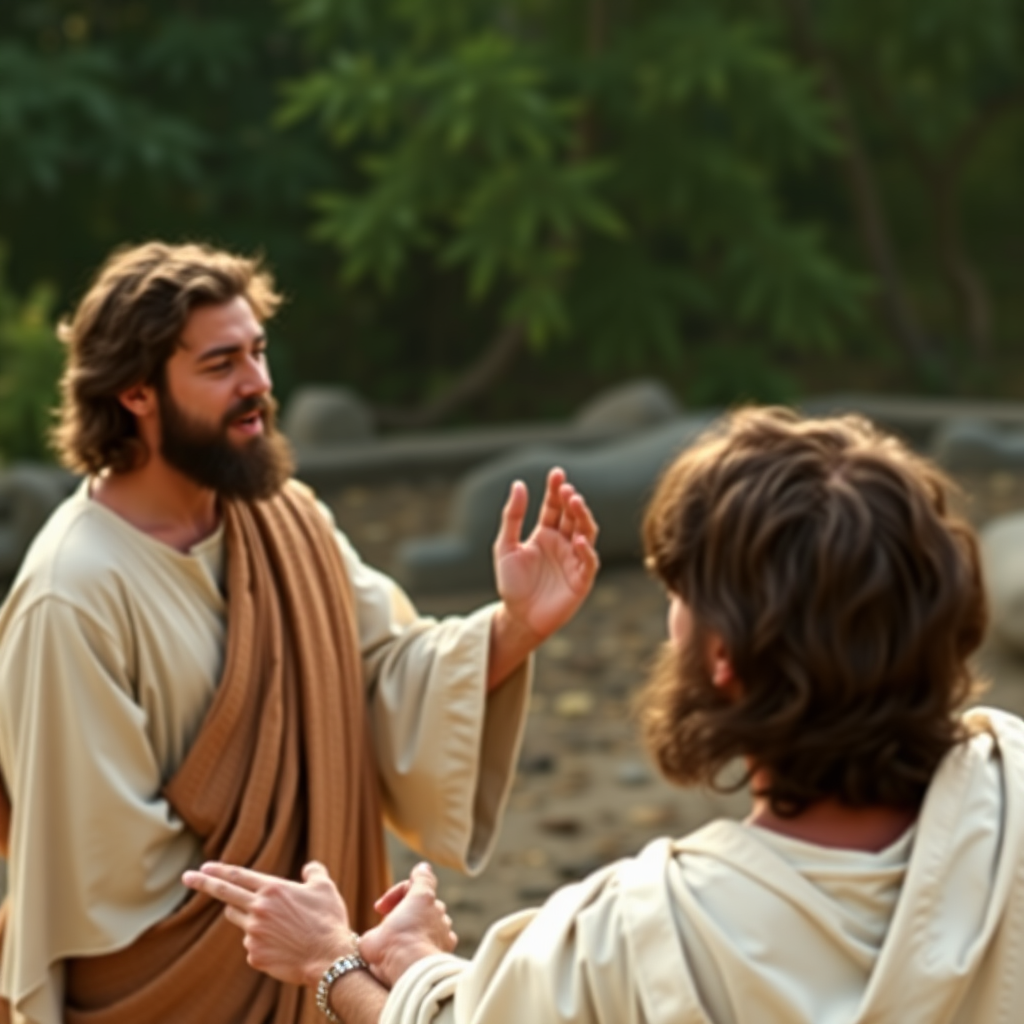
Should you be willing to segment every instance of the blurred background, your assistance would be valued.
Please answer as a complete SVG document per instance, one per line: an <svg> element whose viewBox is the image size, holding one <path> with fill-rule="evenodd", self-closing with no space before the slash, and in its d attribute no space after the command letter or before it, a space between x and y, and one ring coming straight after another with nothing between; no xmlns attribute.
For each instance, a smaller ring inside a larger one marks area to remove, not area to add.
<svg viewBox="0 0 1024 1024"><path fill-rule="evenodd" d="M627 375L657 374L689 405L787 399L837 389L999 397L1024 391L1024 293L1018 284L1024 249L1019 170L1024 156L1024 7L1003 0L430 0L3 0L0 26L0 459L39 457L61 353L51 331L112 247L153 238L198 239L264 256L291 300L273 330L273 365L281 398L305 381L345 382L367 398L382 429L561 416L595 390Z"/></svg>
<svg viewBox="0 0 1024 1024"><path fill-rule="evenodd" d="M157 237L262 253L290 300L270 330L276 393L284 402L310 384L353 388L380 444L348 455L332 446L333 480L311 454L301 464L368 562L394 570L404 541L475 522L487 545L497 516L485 485L524 465L513 461L457 491L456 471L532 439L595 442L621 434L620 420L554 434L495 434L496 424L564 421L595 394L634 377L657 381L685 411L754 400L802 403L838 391L899 398L900 423L933 429L946 416L915 407L921 398L976 399L1004 426L1024 425L1024 199L1024 5L1011 0L256 0L4 0L0 5L0 467L12 482L0 525L10 535L7 572L67 485L10 466L49 459L45 438L63 354L53 332L112 248ZM665 832L682 833L714 815L743 813L744 799L679 792L658 780L633 736L629 699L664 634L664 597L633 560L604 570L581 615L541 650L527 739L502 840L487 874L473 883L444 874L447 897L470 952L489 922ZM964 509L977 526L1024 509L1024 432L978 437L969 424L949 465L965 488ZM979 663L994 703L1024 712L1024 624L1014 650L989 642ZM494 595L489 586L462 584L435 558L428 578L449 594L413 593L426 612L466 611ZM628 477L636 449L614 462L585 462L595 493ZM455 437L425 471L422 439L437 427ZM644 488L634 487L620 516L632 538ZM406 871L414 855L394 844L395 870ZM679 412L657 399L658 418ZM447 535L434 554L458 547Z"/></svg>

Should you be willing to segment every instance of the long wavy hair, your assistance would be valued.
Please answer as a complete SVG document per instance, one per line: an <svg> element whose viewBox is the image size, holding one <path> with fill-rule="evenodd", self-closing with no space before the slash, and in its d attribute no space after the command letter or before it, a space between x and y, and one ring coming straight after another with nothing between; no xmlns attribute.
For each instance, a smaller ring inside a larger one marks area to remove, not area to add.
<svg viewBox="0 0 1024 1024"><path fill-rule="evenodd" d="M693 632L681 651L667 648L638 702L644 739L662 770L672 780L735 790L754 775L768 780L761 791L777 814L793 816L826 796L851 806L917 807L940 760L965 736L958 712L976 685L967 660L982 640L988 616L975 534L949 507L950 482L937 468L857 416L808 421L781 409L746 409L727 418L675 461L661 478L644 523L648 567L690 608ZM725 643L739 685L728 692L712 683L704 656L712 633ZM748 772L737 784L721 783L721 770L735 758L745 758Z"/></svg>
<svg viewBox="0 0 1024 1024"><path fill-rule="evenodd" d="M190 313L199 306L221 304L243 295L261 323L273 316L281 301L270 276L258 262L199 244L173 245L152 242L114 253L103 266L71 318L61 322L57 333L67 347L67 361L60 385L61 403L51 440L63 463L76 472L95 473L106 467L116 472L132 468L144 453L133 415L121 404L118 395L138 384L161 385L166 363L178 345Z"/></svg>

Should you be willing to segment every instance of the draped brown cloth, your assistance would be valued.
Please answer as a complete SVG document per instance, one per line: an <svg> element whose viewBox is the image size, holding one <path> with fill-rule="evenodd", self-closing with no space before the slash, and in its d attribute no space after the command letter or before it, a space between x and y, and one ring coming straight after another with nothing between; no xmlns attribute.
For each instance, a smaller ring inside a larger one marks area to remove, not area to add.
<svg viewBox="0 0 1024 1024"><path fill-rule="evenodd" d="M372 751L353 601L342 559L330 527L306 491L293 483L267 502L224 502L228 603L227 652L222 680L194 745L163 791L171 806L203 841L204 856L295 879L306 860L322 861L341 890L358 931L376 920L372 904L389 883L375 763ZM202 894L191 894L177 910L120 952L66 961L66 1024L312 1024L322 1020L308 991L274 981L248 967L239 930L224 919L221 905Z"/></svg>

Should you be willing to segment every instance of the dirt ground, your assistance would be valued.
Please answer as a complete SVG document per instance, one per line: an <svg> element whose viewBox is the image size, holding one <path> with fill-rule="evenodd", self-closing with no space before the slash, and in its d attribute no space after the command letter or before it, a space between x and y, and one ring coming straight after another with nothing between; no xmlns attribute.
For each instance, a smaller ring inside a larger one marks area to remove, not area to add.
<svg viewBox="0 0 1024 1024"><path fill-rule="evenodd" d="M441 869L442 892L461 938L460 953L472 953L487 926L499 916L543 901L556 887L581 877L608 861L632 854L657 835L685 833L716 816L745 814L747 798L676 789L657 776L637 742L630 710L631 697L665 634L665 601L662 592L639 567L615 566L603 569L592 594L575 620L540 649L523 753L501 836L490 864L480 876L472 879ZM332 497L337 519L367 562L390 571L397 546L406 537L444 531L452 486L440 481L415 486L351 487ZM1000 473L963 479L965 514L979 526L995 515L1024 508L1024 477ZM1024 662L990 642L979 657L979 670L992 683L983 701L1024 714ZM421 610L436 615L466 612L495 596L487 591L444 595L412 594ZM395 875L405 875L417 857L397 842L390 844Z"/></svg>

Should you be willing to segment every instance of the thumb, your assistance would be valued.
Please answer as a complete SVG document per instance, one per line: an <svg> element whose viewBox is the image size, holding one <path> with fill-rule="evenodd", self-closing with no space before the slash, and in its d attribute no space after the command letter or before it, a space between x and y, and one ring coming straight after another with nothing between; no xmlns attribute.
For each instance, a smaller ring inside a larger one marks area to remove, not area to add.
<svg viewBox="0 0 1024 1024"><path fill-rule="evenodd" d="M329 874L326 868L322 863L315 861L310 861L302 868L301 875L303 881L307 883L317 881L330 880Z"/></svg>
<svg viewBox="0 0 1024 1024"><path fill-rule="evenodd" d="M411 888L419 890L425 889L436 895L438 885L438 881L430 865L425 862L421 862L412 869L410 876Z"/></svg>

